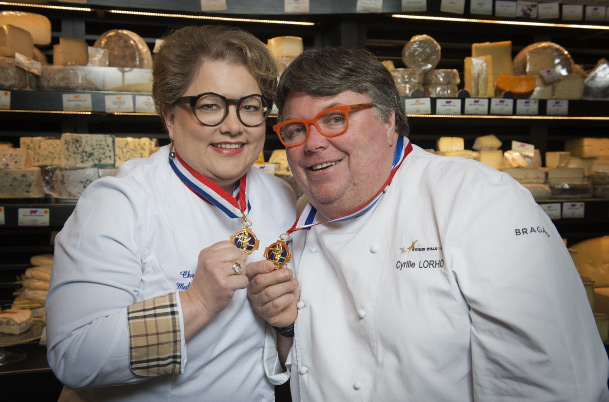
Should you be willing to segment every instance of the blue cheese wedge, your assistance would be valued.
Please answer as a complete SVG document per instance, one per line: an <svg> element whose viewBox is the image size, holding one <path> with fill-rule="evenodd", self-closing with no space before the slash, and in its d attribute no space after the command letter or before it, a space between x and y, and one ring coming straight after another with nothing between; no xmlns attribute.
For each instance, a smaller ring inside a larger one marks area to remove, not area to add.
<svg viewBox="0 0 609 402"><path fill-rule="evenodd" d="M31 159L28 150L24 148L14 148L2 147L0 150L0 169L23 169L31 167Z"/></svg>
<svg viewBox="0 0 609 402"><path fill-rule="evenodd" d="M20 137L20 146L27 149L31 157L32 166L53 166L58 167L61 163L61 142L59 138L33 137Z"/></svg>
<svg viewBox="0 0 609 402"><path fill-rule="evenodd" d="M114 167L116 162L115 153L115 138L113 135L93 134L82 134L64 133L61 137L61 167L70 169L77 168L100 167L98 168L110 167Z"/></svg>
<svg viewBox="0 0 609 402"><path fill-rule="evenodd" d="M0 170L0 198L35 198L44 197L44 193L42 183L42 175L39 167L32 167L24 169L8 169Z"/></svg>
<svg viewBox="0 0 609 402"><path fill-rule="evenodd" d="M138 158L147 158L151 152L151 140L146 137L139 138L125 137L116 137L115 140L116 167L128 160Z"/></svg>

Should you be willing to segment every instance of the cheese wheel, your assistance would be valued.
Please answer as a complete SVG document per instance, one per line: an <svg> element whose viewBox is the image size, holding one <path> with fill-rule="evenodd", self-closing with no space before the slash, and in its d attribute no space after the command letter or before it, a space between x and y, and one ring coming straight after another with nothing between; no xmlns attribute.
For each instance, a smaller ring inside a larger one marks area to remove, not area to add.
<svg viewBox="0 0 609 402"><path fill-rule="evenodd" d="M33 40L33 44L45 46L51 44L51 24L49 19L42 15L33 13L17 11L0 11L0 25L4 25L8 24L19 27L29 32Z"/></svg>
<svg viewBox="0 0 609 402"><path fill-rule="evenodd" d="M536 85L536 78L532 76L498 75L496 82L496 95L500 95L504 92L509 91L516 97L527 97L531 95L535 89Z"/></svg>
<svg viewBox="0 0 609 402"><path fill-rule="evenodd" d="M140 36L133 32L121 29L106 31L96 41L93 47L105 49L108 51L108 65L111 67L118 67L152 69L152 58L150 50L147 44Z"/></svg>
<svg viewBox="0 0 609 402"><path fill-rule="evenodd" d="M539 73L541 69L549 68L553 69L558 73L562 75L567 75L573 73L574 63L569 53L563 47L552 42L538 42L527 46L520 51L513 59L513 67L515 75L534 75Z"/></svg>
<svg viewBox="0 0 609 402"><path fill-rule="evenodd" d="M441 55L441 47L433 38L427 35L415 35L407 42L402 51L402 60L407 67L421 70L425 72L435 68L439 63Z"/></svg>

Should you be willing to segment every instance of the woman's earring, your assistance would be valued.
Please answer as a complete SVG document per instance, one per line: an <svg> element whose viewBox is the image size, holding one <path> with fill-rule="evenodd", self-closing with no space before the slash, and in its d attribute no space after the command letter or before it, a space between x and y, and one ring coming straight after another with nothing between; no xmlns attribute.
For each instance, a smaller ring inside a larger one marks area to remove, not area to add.
<svg viewBox="0 0 609 402"><path fill-rule="evenodd" d="M174 150L175 146L173 139L171 142L171 145L169 153L169 157L172 159L174 159L176 155Z"/></svg>

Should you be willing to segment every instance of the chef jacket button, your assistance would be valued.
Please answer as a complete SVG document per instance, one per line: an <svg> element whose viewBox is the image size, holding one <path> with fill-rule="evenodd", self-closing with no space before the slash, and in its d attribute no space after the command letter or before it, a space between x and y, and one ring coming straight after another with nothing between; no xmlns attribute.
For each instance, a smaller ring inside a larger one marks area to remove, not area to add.
<svg viewBox="0 0 609 402"><path fill-rule="evenodd" d="M366 312L366 311L362 309L358 309L357 313L360 318L361 319L365 318L367 313Z"/></svg>
<svg viewBox="0 0 609 402"><path fill-rule="evenodd" d="M305 302L301 301L300 300L297 304L297 309L302 309L306 306Z"/></svg>
<svg viewBox="0 0 609 402"><path fill-rule="evenodd" d="M372 245L370 248L370 252L373 253L378 253L380 251L380 247L377 245Z"/></svg>
<svg viewBox="0 0 609 402"><path fill-rule="evenodd" d="M355 381L353 384L354 391L355 390L360 390L362 386L362 385L360 381Z"/></svg>
<svg viewBox="0 0 609 402"><path fill-rule="evenodd" d="M318 249L315 247L310 247L309 250L310 253L314 253L313 254L318 252Z"/></svg>
<svg viewBox="0 0 609 402"><path fill-rule="evenodd" d="M298 372L299 372L300 375L304 375L308 373L309 372L308 368L303 366L304 367L300 367Z"/></svg>

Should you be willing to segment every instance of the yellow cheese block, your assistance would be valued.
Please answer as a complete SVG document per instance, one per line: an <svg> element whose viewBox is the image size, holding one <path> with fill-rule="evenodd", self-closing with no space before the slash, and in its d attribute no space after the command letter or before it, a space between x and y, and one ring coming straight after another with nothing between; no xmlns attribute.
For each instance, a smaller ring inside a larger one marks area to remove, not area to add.
<svg viewBox="0 0 609 402"><path fill-rule="evenodd" d="M460 151L464 150L464 138L460 137L440 137L437 141L437 150L441 152L449 152Z"/></svg>
<svg viewBox="0 0 609 402"><path fill-rule="evenodd" d="M49 45L51 42L51 24L49 19L45 16L39 14L17 11L0 11L0 25L5 25L9 24L23 29L29 32L33 39L33 43L36 45Z"/></svg>
<svg viewBox="0 0 609 402"><path fill-rule="evenodd" d="M596 287L609 287L609 236L604 236L586 240L569 247L575 251L574 256L575 265L581 276L589 278L594 281ZM595 302L596 305L596 297Z"/></svg>
<svg viewBox="0 0 609 402"><path fill-rule="evenodd" d="M0 26L0 56L10 57L14 58L16 52L20 53L29 58L33 58L34 54L33 47L34 49L32 35L27 31L21 28L9 24Z"/></svg>
<svg viewBox="0 0 609 402"><path fill-rule="evenodd" d="M270 38L267 42L267 46L272 55L276 57L296 57L303 52L303 42L301 37L291 36L283 36L279 37Z"/></svg>
<svg viewBox="0 0 609 402"><path fill-rule="evenodd" d="M464 88L474 97L492 97L494 93L493 71L492 56L488 55L487 56L475 57L465 57Z"/></svg>
<svg viewBox="0 0 609 402"><path fill-rule="evenodd" d="M61 37L59 44L53 45L53 64L66 66L71 65L79 65L83 66L88 64L88 46L86 42L82 40L70 38Z"/></svg>
<svg viewBox="0 0 609 402"><path fill-rule="evenodd" d="M587 137L565 141L565 151L570 152L571 156L582 158L588 158L609 157L609 138L588 138Z"/></svg>
<svg viewBox="0 0 609 402"><path fill-rule="evenodd" d="M504 166L504 155L502 150L484 150L479 152L479 161L488 165L498 170L502 170Z"/></svg>
<svg viewBox="0 0 609 402"><path fill-rule="evenodd" d="M563 76L561 80L553 84L553 98L558 99L577 100L582 98L584 90L584 79L581 75L577 74L569 74L571 75Z"/></svg>
<svg viewBox="0 0 609 402"><path fill-rule="evenodd" d="M496 86L496 95L500 95L507 91L511 92L515 97L519 97L521 98L530 96L536 88L536 78L532 76L525 76L503 75L497 75Z"/></svg>
<svg viewBox="0 0 609 402"><path fill-rule="evenodd" d="M500 42L496 42L476 43L472 44L472 57L492 56L492 82L495 83L498 75L513 75L514 73L512 61L512 45L511 41L504 41Z"/></svg>

